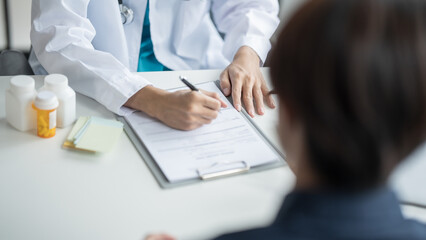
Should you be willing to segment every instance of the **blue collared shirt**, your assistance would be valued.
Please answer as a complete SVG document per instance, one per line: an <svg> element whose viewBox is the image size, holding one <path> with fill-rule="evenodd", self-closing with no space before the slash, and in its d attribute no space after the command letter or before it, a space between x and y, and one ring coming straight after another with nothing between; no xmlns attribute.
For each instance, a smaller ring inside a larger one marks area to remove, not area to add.
<svg viewBox="0 0 426 240"><path fill-rule="evenodd" d="M287 196L275 221L271 226L267 227L230 234L220 237L216 240L238 240L242 239L246 240L263 239L273 240L277 239L284 240L288 239L295 240L327 239L380 240L422 240L426 239L426 225L420 223L416 221L405 219L402 215L398 200L393 192L384 186L383 188L367 191L360 193L343 193L299 192L295 191Z"/></svg>

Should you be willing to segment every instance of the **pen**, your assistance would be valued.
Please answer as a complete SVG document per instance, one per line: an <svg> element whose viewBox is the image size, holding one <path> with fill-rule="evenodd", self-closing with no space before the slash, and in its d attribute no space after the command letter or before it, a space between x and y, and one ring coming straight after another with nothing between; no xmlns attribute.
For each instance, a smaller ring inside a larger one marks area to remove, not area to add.
<svg viewBox="0 0 426 240"><path fill-rule="evenodd" d="M197 88L188 81L185 76L179 76L180 80L189 88L193 91L195 91L200 92L198 88Z"/></svg>
<svg viewBox="0 0 426 240"><path fill-rule="evenodd" d="M180 75L179 78L185 85L193 91L197 91L196 92L202 93L202 92L187 80L185 76ZM219 110L219 113L221 113L221 110Z"/></svg>

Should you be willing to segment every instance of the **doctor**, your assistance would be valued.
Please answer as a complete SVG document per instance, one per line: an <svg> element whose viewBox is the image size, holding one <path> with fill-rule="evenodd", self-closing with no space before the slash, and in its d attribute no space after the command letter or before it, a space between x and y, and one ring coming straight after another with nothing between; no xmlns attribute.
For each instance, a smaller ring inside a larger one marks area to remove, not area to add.
<svg viewBox="0 0 426 240"><path fill-rule="evenodd" d="M271 109L275 107L259 68L265 60L270 47L269 39L278 25L278 0L172 0L168 1L148 0L32 0L32 20L31 39L33 50L30 56L30 64L36 74L59 73L67 75L73 88L80 93L93 98L115 113L124 115L132 111L130 108L143 111L172 127L185 130L195 129L214 120L220 108L226 106L215 93L198 94L188 91L180 91L172 93L153 87L148 80L131 72L140 71L208 69L225 69L220 77L222 90L225 95L232 95L236 109L240 111L242 104L253 118L256 112L262 116L264 109L264 100Z"/></svg>

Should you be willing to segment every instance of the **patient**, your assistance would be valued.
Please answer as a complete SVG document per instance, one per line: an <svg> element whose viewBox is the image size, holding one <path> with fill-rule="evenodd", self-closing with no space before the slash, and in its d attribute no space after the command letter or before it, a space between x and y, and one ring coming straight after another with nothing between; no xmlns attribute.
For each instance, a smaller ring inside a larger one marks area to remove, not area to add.
<svg viewBox="0 0 426 240"><path fill-rule="evenodd" d="M397 198L387 186L387 179L392 170L426 138L426 0L312 0L305 5L290 21L281 34L272 55L271 77L280 101L280 120L279 131L288 162L297 177L295 190L286 197L274 223L268 227L230 234L217 238L221 240L280 239L426 239L426 226L415 221L403 219Z"/></svg>

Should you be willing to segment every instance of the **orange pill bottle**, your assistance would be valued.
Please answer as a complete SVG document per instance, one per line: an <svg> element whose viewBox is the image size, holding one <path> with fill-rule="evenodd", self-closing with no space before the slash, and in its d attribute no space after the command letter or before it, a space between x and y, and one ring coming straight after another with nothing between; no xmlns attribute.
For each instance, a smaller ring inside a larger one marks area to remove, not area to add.
<svg viewBox="0 0 426 240"><path fill-rule="evenodd" d="M44 138L50 138L56 135L56 110L59 104L58 100L56 96L53 92L47 91L40 91L37 95L35 100L33 104L33 109L35 109L37 113L37 136Z"/></svg>

